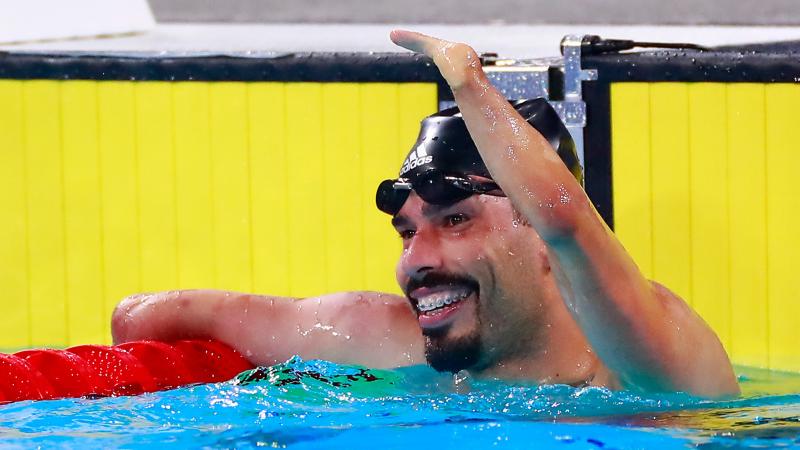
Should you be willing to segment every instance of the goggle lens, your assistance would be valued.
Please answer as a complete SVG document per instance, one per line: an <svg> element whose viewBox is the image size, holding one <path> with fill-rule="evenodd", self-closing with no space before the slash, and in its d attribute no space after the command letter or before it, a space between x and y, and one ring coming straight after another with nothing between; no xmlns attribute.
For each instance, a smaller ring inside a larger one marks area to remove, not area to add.
<svg viewBox="0 0 800 450"><path fill-rule="evenodd" d="M452 204L465 199L475 194L503 195L501 191L496 193L493 191L499 191L498 185L493 182L478 182L462 176L449 176L437 170L431 170L411 179L384 180L379 186L376 193L376 204L379 210L390 215L396 215L402 207L413 189L421 199L428 203L438 205L445 205Z"/></svg>

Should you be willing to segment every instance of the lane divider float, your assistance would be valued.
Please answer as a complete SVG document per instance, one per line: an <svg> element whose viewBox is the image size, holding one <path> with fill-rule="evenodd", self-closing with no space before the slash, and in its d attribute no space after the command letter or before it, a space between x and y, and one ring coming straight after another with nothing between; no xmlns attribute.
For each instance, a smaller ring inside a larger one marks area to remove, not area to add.
<svg viewBox="0 0 800 450"><path fill-rule="evenodd" d="M63 350L49 349L24 350L13 354L0 354L0 404L26 400L40 400L64 398L136 395L194 384L227 381L242 372L254 367L245 357L227 345L217 341L205 340L182 340L169 343L153 341L137 341L113 346L91 345L80 345Z"/></svg>

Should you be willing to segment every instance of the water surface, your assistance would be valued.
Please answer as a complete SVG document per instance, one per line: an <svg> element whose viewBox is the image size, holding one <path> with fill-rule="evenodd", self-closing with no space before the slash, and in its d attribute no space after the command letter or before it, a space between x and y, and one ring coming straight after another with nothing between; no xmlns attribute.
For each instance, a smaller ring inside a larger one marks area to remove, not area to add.
<svg viewBox="0 0 800 450"><path fill-rule="evenodd" d="M439 374L424 366L381 371L294 358L286 363L245 373L232 382L197 386L132 397L22 402L0 406L0 448L153 448L165 446L193 448L402 448L438 446L463 449L512 448L568 449L777 448L800 448L800 389L800 375L739 368L743 398L723 401L702 400L683 394L644 394L557 385L546 386L471 379Z"/></svg>

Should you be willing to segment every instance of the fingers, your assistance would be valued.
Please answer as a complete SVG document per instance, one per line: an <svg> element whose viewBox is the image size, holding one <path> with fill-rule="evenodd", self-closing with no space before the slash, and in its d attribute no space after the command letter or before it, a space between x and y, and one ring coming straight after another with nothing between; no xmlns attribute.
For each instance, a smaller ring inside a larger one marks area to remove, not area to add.
<svg viewBox="0 0 800 450"><path fill-rule="evenodd" d="M472 48L465 44L451 42L416 32L405 30L393 30L390 34L390 39L396 44L409 50L424 54L432 59L451 88L458 89L469 79L474 78L474 74L481 72L480 62L477 54Z"/></svg>
<svg viewBox="0 0 800 450"><path fill-rule="evenodd" d="M390 38L393 43L412 51L425 54L433 58L433 54L438 46L446 44L447 42L421 33L405 30L396 29L390 33Z"/></svg>

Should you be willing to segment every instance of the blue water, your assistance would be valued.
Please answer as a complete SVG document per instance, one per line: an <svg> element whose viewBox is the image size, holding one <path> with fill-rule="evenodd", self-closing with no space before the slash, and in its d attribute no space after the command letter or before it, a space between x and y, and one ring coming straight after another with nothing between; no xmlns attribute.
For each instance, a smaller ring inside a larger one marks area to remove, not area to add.
<svg viewBox="0 0 800 450"><path fill-rule="evenodd" d="M800 375L740 369L744 397L715 403L682 394L645 395L594 388L574 388L566 386L541 386L459 378L440 374L422 366L388 371L293 359L286 363L240 375L239 380L132 397L25 402L0 406L0 448L159 448L167 445L182 448L328 448L369 449L446 447L464 449L507 448L568 449L644 449L703 448L707 449L800 448L800 394Z"/></svg>

